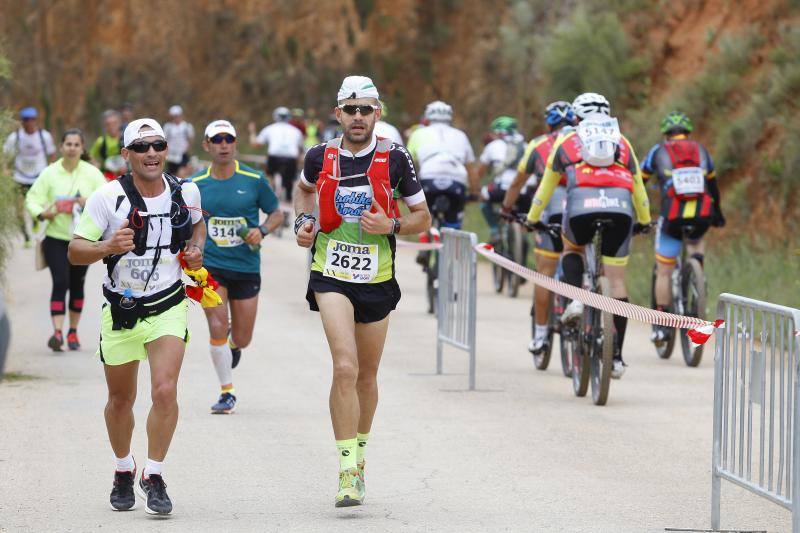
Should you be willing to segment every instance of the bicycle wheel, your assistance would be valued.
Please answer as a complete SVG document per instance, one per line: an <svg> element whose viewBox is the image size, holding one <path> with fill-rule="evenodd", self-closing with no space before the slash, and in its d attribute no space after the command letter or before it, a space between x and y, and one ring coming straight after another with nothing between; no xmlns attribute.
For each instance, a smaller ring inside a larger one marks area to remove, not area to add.
<svg viewBox="0 0 800 533"><path fill-rule="evenodd" d="M495 292L500 293L502 292L504 285L506 273L505 269L495 263L492 263L492 272ZM500 255L505 255L502 244L500 241L493 243L495 252Z"/></svg>
<svg viewBox="0 0 800 533"><path fill-rule="evenodd" d="M508 255L510 259L516 263L524 265L523 234L518 224L510 223L508 230ZM517 297L522 278L515 274L508 272L508 277L507 292L508 296L513 298Z"/></svg>
<svg viewBox="0 0 800 533"><path fill-rule="evenodd" d="M585 348L583 330L583 323L562 328L562 340L565 344L571 364L571 374L574 394L580 398L586 395L589 383L590 373L589 354Z"/></svg>
<svg viewBox="0 0 800 533"><path fill-rule="evenodd" d="M696 259L691 258L686 263L681 274L681 288L685 302L684 309L685 316L690 316L705 319L706 293L705 279L702 267ZM681 345L686 366L697 367L702 359L703 345L699 345L693 348L684 328L681 332Z"/></svg>
<svg viewBox="0 0 800 533"><path fill-rule="evenodd" d="M428 264L426 267L426 282L428 305L428 314L437 314L438 278L438 253L435 251L431 251Z"/></svg>
<svg viewBox="0 0 800 533"><path fill-rule="evenodd" d="M663 328L666 334L666 339L661 345L657 344L654 344L658 357L664 359L669 359L671 356L674 348L675 340L675 328ZM651 283L651 308L656 309L655 287L656 279L656 268L654 265Z"/></svg>
<svg viewBox="0 0 800 533"><path fill-rule="evenodd" d="M591 334L589 339L591 344L591 353L590 357L592 398L595 405L605 405L609 394L611 374L613 363L614 341L613 314L590 308L591 323ZM610 296L610 285L608 279L604 277L600 277L597 284L601 295Z"/></svg>

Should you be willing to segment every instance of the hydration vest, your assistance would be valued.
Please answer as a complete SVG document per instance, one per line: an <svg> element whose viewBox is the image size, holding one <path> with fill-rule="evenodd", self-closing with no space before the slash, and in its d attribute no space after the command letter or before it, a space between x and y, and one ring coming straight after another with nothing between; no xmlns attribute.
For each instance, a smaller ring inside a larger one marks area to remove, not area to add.
<svg viewBox="0 0 800 533"><path fill-rule="evenodd" d="M574 166L575 178L575 187L595 187L599 188L606 187L623 188L632 192L634 176L628 168L631 158L631 149L627 142L623 140L618 147L614 163L608 167L597 167L590 165L583 160L581 153L582 143L577 133L570 133L560 146L563 150L568 163L563 167Z"/></svg>
<svg viewBox="0 0 800 533"><path fill-rule="evenodd" d="M353 176L342 176L339 162L342 137L329 140L323 156L323 165L316 184L319 203L319 221L322 232L330 233L342 224L342 215L337 211L335 203L336 193L340 181L363 176L367 176L372 192L372 202L381 205L389 218L395 217L397 211L393 196L389 172L389 157L392 141L378 136L376 147L370 165L365 174L361 174ZM378 210L373 205L369 211L374 213Z"/></svg>
<svg viewBox="0 0 800 533"><path fill-rule="evenodd" d="M125 194L117 197L115 210L119 208L126 197L130 203L130 208L126 217L128 221L128 227L134 230L133 240L135 247L130 253L139 256L143 256L148 248L147 243L151 218L166 218L171 227L171 239L169 244L159 245L154 258L154 266L160 258L162 249L169 249L172 254L177 254L192 236L193 232L193 225L191 221L191 214L181 194L181 183L175 176L163 173L170 190L171 206L169 213L148 213L145 201L135 186L132 174L128 173L117 178ZM114 269L120 260L125 254L116 254L104 258L107 267L109 279L113 279L112 275Z"/></svg>
<svg viewBox="0 0 800 533"><path fill-rule="evenodd" d="M694 218L705 219L711 217L713 200L708 191L707 184L704 184L703 192L695 194L678 194L672 182L666 191L668 201L667 220L673 220L679 218ZM666 140L662 145L669 157L672 165L672 169L697 167L702 168L700 146L697 142L687 139ZM693 217L682 217L687 203L695 200L699 201L699 210L695 208Z"/></svg>
<svg viewBox="0 0 800 533"><path fill-rule="evenodd" d="M534 152L538 154L543 165L545 167L556 140L561 132L556 131L546 135L544 140L534 148ZM562 174L559 181L559 186L566 186L567 182L566 177ZM543 166L541 175L539 177L544 174L544 168Z"/></svg>

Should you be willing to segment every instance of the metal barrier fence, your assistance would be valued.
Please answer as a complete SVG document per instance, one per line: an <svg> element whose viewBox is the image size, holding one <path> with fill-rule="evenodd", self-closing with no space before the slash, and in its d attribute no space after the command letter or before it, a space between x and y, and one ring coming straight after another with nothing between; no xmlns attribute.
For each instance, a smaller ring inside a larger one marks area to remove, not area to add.
<svg viewBox="0 0 800 533"><path fill-rule="evenodd" d="M469 390L475 390L475 358L476 300L477 272L475 247L477 243L476 234L445 228L442 231L443 248L439 251L438 266L437 337L437 374L441 374L443 365L443 347L445 343L469 352Z"/></svg>
<svg viewBox="0 0 800 533"><path fill-rule="evenodd" d="M718 302L717 317L725 320L725 329L717 331L716 340L713 431L711 525L715 530L720 528L720 504L721 480L725 479L791 511L793 533L800 533L800 453L797 430L800 426L800 355L796 333L800 319L799 310L723 293Z"/></svg>

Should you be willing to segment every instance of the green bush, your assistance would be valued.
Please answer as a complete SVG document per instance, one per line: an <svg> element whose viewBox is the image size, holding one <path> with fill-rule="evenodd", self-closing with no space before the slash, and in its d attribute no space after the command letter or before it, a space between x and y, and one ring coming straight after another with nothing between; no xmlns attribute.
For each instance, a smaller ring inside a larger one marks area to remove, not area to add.
<svg viewBox="0 0 800 533"><path fill-rule="evenodd" d="M4 153L0 149L0 280L4 279L4 270L12 249L13 237L17 235L16 187L11 176L11 166ZM12 129L14 124L10 111L0 108L0 141L4 141ZM11 65L0 49L0 83L5 82L11 79Z"/></svg>
<svg viewBox="0 0 800 533"><path fill-rule="evenodd" d="M548 81L546 93L550 99L571 99L577 94L589 91L604 94L615 106L628 107L641 100L642 92L641 81L648 65L647 59L634 53L626 33L619 19L611 12L598 10L594 12L582 5L576 9L570 18L558 26L542 43L543 54L541 58L542 68Z"/></svg>

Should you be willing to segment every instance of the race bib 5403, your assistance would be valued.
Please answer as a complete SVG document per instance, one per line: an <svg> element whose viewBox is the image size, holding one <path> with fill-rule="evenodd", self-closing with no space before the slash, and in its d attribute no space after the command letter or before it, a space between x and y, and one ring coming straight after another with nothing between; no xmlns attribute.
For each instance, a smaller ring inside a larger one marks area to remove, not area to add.
<svg viewBox="0 0 800 533"><path fill-rule="evenodd" d="M378 271L378 244L353 244L332 239L328 241L326 252L326 261L323 273L326 276L353 283L367 283L375 279Z"/></svg>
<svg viewBox="0 0 800 533"><path fill-rule="evenodd" d="M688 195L703 194L705 187L705 177L704 170L699 167L685 167L672 170L673 187L678 195Z"/></svg>

